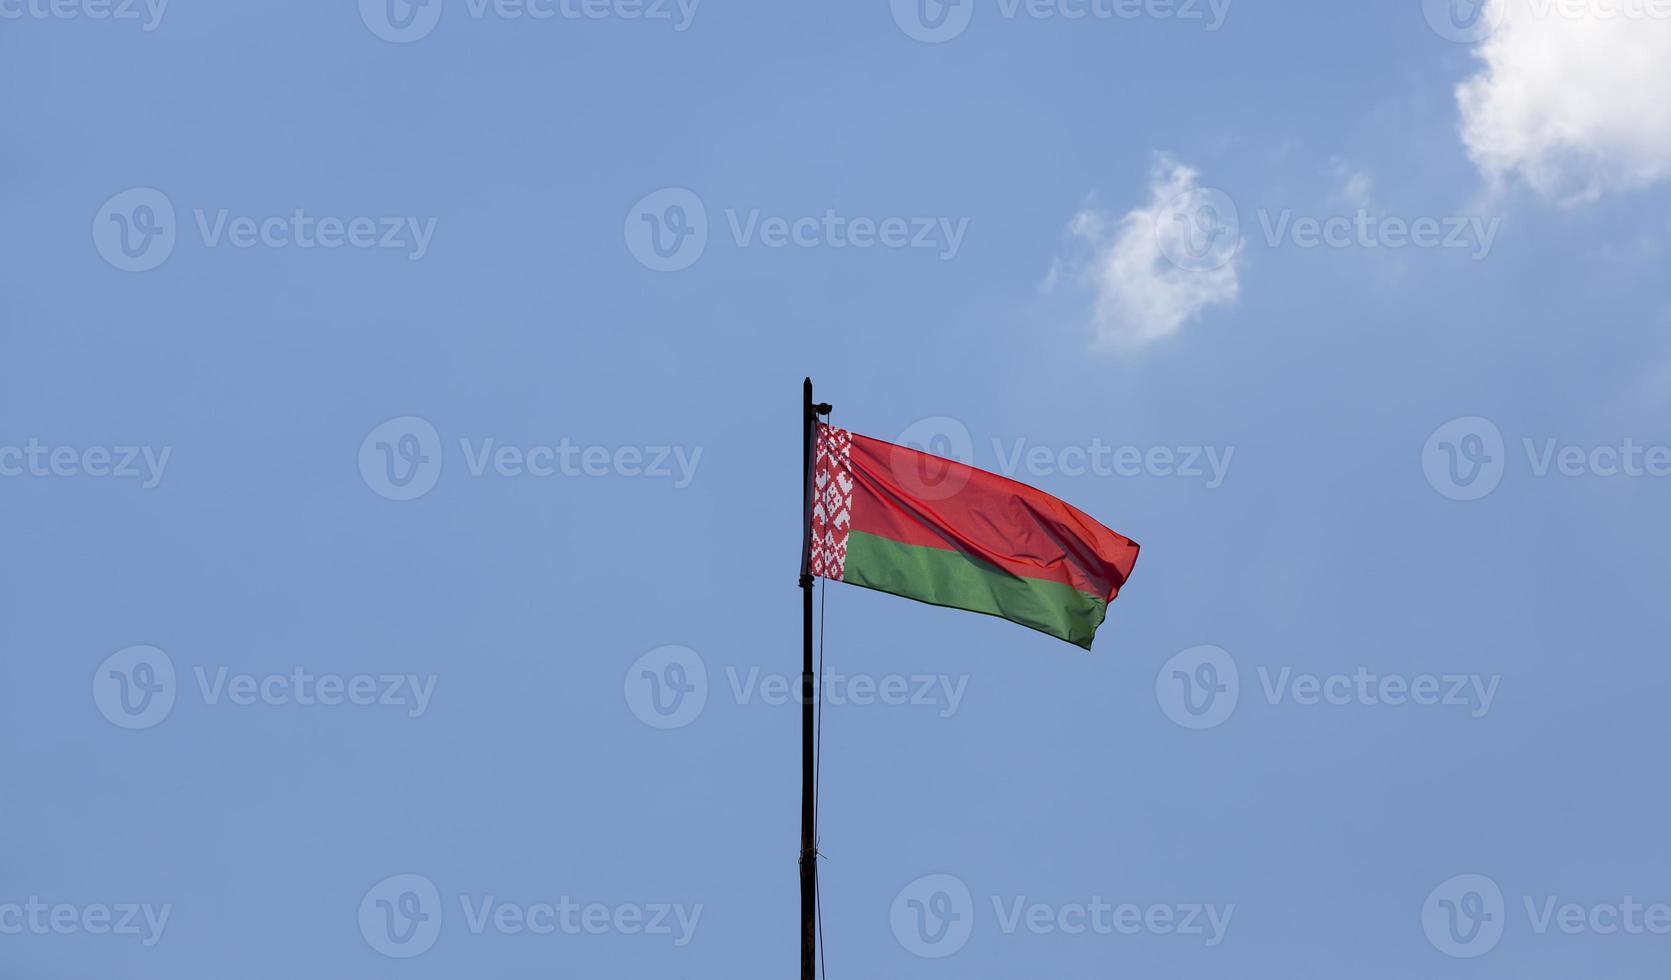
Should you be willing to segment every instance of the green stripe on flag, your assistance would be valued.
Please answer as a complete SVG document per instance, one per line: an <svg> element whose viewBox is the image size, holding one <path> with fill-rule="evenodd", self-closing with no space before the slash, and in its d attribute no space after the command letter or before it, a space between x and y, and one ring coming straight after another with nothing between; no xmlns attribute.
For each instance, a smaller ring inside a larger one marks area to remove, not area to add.
<svg viewBox="0 0 1671 980"><path fill-rule="evenodd" d="M954 551L905 544L865 532L851 531L848 538L843 581L937 605L994 615L1090 649L1097 628L1105 618L1107 601L1062 583L1018 576Z"/></svg>

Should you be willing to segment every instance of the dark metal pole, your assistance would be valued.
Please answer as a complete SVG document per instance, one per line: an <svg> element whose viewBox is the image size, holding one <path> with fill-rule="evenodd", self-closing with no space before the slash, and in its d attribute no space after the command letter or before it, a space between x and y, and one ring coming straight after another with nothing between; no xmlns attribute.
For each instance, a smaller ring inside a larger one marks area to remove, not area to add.
<svg viewBox="0 0 1671 980"><path fill-rule="evenodd" d="M810 571L810 543L813 485L813 461L816 420L812 381L807 377L803 389L803 562L800 579L803 613L802 729L802 788L801 843L799 867L801 917L801 980L815 980L816 952L816 903L817 899L814 779L816 769L814 720L815 686L813 674L813 578Z"/></svg>

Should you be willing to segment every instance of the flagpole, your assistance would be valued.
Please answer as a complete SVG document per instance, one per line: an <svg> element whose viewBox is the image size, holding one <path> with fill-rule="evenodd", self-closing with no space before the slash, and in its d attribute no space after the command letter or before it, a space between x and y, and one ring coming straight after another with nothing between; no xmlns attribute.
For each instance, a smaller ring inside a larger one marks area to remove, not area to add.
<svg viewBox="0 0 1671 980"><path fill-rule="evenodd" d="M814 404L813 385L810 377L804 380L802 421L803 435L803 520L802 524L803 556L799 583L802 591L803 626L802 717L802 801L799 870L801 914L801 980L815 980L816 954L816 906L817 902L815 776L816 772L814 707L818 694L813 675L813 580L810 563L811 543L810 539L814 488L813 471L816 428L819 411L830 412L830 406Z"/></svg>

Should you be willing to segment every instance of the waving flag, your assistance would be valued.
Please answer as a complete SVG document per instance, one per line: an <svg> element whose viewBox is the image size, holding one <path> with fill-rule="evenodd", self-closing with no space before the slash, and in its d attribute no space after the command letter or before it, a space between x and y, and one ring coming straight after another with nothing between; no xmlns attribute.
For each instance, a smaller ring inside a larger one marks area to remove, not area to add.
<svg viewBox="0 0 1671 980"><path fill-rule="evenodd" d="M814 457L809 559L810 574L939 605L997 616L1090 649L1096 631L1134 567L1140 546L1075 508L1032 487L963 464L818 423Z"/></svg>

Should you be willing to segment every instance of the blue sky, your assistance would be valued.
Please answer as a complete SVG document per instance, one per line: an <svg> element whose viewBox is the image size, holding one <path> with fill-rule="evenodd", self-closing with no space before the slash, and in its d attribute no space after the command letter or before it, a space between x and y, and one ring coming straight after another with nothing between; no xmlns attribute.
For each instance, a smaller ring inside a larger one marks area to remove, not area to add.
<svg viewBox="0 0 1671 980"><path fill-rule="evenodd" d="M810 373L842 426L959 455L1062 496L1145 547L1091 654L1006 623L829 585L822 828L825 939L837 977L1661 977L1671 935L1663 778L1671 340L1663 268L1671 221L1670 26L1653 4L1467 3L862 3L312 4L277 12L226 3L0 2L0 68L9 84L0 245L1 731L12 748L0 807L10 844L0 869L0 971L14 977L745 977L795 969L799 721L782 688L798 668L799 380Z"/></svg>

